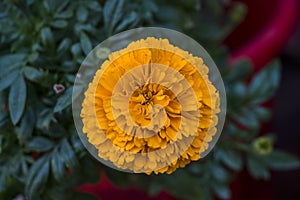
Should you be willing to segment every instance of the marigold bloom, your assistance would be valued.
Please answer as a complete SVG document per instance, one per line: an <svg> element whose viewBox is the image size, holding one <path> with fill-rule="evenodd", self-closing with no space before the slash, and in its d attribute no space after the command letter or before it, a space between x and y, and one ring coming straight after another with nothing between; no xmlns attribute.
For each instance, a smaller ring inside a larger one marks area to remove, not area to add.
<svg viewBox="0 0 300 200"><path fill-rule="evenodd" d="M207 150L211 141L217 130L218 119L217 115L220 111L220 102L219 93L208 78L208 67L204 64L202 59L194 56L183 50L170 44L167 39L158 39L150 37L130 43L127 48L111 53L108 58L96 73L85 94L85 98L82 105L81 115L83 122L83 132L87 134L88 140L98 151L98 156L104 160L109 161L118 168L135 172L153 173L171 173L180 167L184 167L192 161L200 160L200 154Z"/></svg>

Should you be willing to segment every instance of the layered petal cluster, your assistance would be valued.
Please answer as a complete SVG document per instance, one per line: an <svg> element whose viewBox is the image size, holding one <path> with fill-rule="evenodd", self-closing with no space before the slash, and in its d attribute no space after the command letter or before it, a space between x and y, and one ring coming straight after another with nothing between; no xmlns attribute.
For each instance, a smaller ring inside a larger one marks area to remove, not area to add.
<svg viewBox="0 0 300 200"><path fill-rule="evenodd" d="M119 169L136 172L153 173L171 173L180 167L184 167L192 161L200 160L200 154L207 150L211 141L217 130L218 117L217 115L220 111L220 100L219 93L209 79L208 74L208 67L204 64L202 59L170 44L168 40L150 37L133 42L123 49L110 54L109 59L105 61L96 73L85 94L85 98L82 105L81 115L83 122L83 132L87 134L88 140L98 151L99 158L110 163Z"/></svg>

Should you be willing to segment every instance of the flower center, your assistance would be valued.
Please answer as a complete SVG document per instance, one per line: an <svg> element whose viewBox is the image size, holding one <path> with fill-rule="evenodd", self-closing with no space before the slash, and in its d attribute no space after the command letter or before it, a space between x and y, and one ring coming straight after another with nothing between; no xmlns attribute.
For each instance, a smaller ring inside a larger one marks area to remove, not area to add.
<svg viewBox="0 0 300 200"><path fill-rule="evenodd" d="M131 117L136 124L142 127L148 126L153 118L156 118L157 123L164 122L165 114L164 109L170 102L170 98L167 94L171 92L167 88L159 84L146 84L134 91L130 98L129 107L129 112ZM164 124L154 124L159 126Z"/></svg>

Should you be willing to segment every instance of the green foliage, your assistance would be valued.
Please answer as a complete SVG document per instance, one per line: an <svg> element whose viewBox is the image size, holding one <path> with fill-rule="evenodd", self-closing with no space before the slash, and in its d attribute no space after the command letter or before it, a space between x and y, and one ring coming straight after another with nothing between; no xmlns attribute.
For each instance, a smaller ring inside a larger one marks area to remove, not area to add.
<svg viewBox="0 0 300 200"><path fill-rule="evenodd" d="M234 27L241 22L245 13L245 7L239 3L226 4L227 1L211 0L180 0L175 2L171 0L144 1L114 0L104 1L58 0L6 0L0 2L0 145L0 199L12 199L21 193L29 199L95 199L87 194L75 192L73 188L88 182L95 182L99 180L100 170L104 170L107 175L115 184L126 186L131 184L146 188L151 195L156 195L163 189L167 189L173 195L183 199L213 199L215 194L222 199L230 198L229 184L240 170L246 167L255 178L269 178L269 169L280 170L293 169L299 167L298 159L286 153L276 150L266 154L254 145L259 139L257 135L262 122L270 118L271 112L260 105L274 95L279 83L280 73L278 60L271 64L253 77L248 85L245 80L251 76L251 63L243 60L229 67L227 61L229 53L222 42ZM73 89L79 90L82 88L73 88L76 73L82 61L92 48L107 37L127 29L141 26L159 26L172 28L186 33L204 45L218 65L225 81L228 101L228 115L225 127L219 143L208 157L176 171L173 175L157 175L127 174L110 169L100 164L88 155L77 134L72 120L71 103ZM67 89L62 93L56 93L53 89L54 84L62 84Z"/></svg>

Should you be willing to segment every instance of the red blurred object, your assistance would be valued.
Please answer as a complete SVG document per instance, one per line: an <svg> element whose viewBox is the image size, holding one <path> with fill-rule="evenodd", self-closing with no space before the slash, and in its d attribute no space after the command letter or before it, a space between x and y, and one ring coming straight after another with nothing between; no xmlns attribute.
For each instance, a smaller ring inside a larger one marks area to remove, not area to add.
<svg viewBox="0 0 300 200"><path fill-rule="evenodd" d="M299 4L298 0L239 0L247 5L248 11L246 18L226 40L225 42L229 47L232 53L229 62L233 63L241 58L249 58L253 63L255 72L261 69L273 59L279 52L291 34L296 24L298 13ZM146 200L172 200L176 199L165 192L161 192L156 198L149 197L146 192L133 187L126 189L121 189L116 187L108 181L108 180L104 174L99 183L95 185L85 185L79 188L80 190L92 193L104 200L114 199L133 200L137 200L141 199ZM259 200L262 199L267 200L272 198L271 186L269 182L253 180L245 170L238 176L236 181L231 185L232 191L232 199L236 200L241 199L246 200L255 199Z"/></svg>
<svg viewBox="0 0 300 200"><path fill-rule="evenodd" d="M157 196L155 197L150 197L146 192L141 190L134 187L124 188L118 188L111 183L104 174L103 174L101 179L99 183L95 185L88 184L84 185L79 188L78 189L82 191L88 192L100 197L103 200L119 199L126 200L142 200L140 199L147 200L175 200L175 198L163 191Z"/></svg>
<svg viewBox="0 0 300 200"><path fill-rule="evenodd" d="M242 0L248 7L248 13L242 24L229 36L225 42L231 50L232 54L229 63L233 63L241 58L248 58L253 62L254 72L259 71L275 58L290 36L296 26L299 8L299 0L263 0ZM245 169L231 185L232 193L232 200L240 200L238 199L248 200L252 199L263 200L274 199L271 181L258 181L253 179ZM264 124L262 128L265 131L271 129L270 124ZM265 104L266 107L271 107L271 101Z"/></svg>
<svg viewBox="0 0 300 200"><path fill-rule="evenodd" d="M279 52L287 40L294 29L297 21L299 5L299 0L243 0L243 2L248 6L248 12L246 17L242 24L240 24L234 32L229 36L225 42L232 51L232 55L230 61L232 63L243 57L249 58L253 62L255 71L258 71L271 61Z"/></svg>

